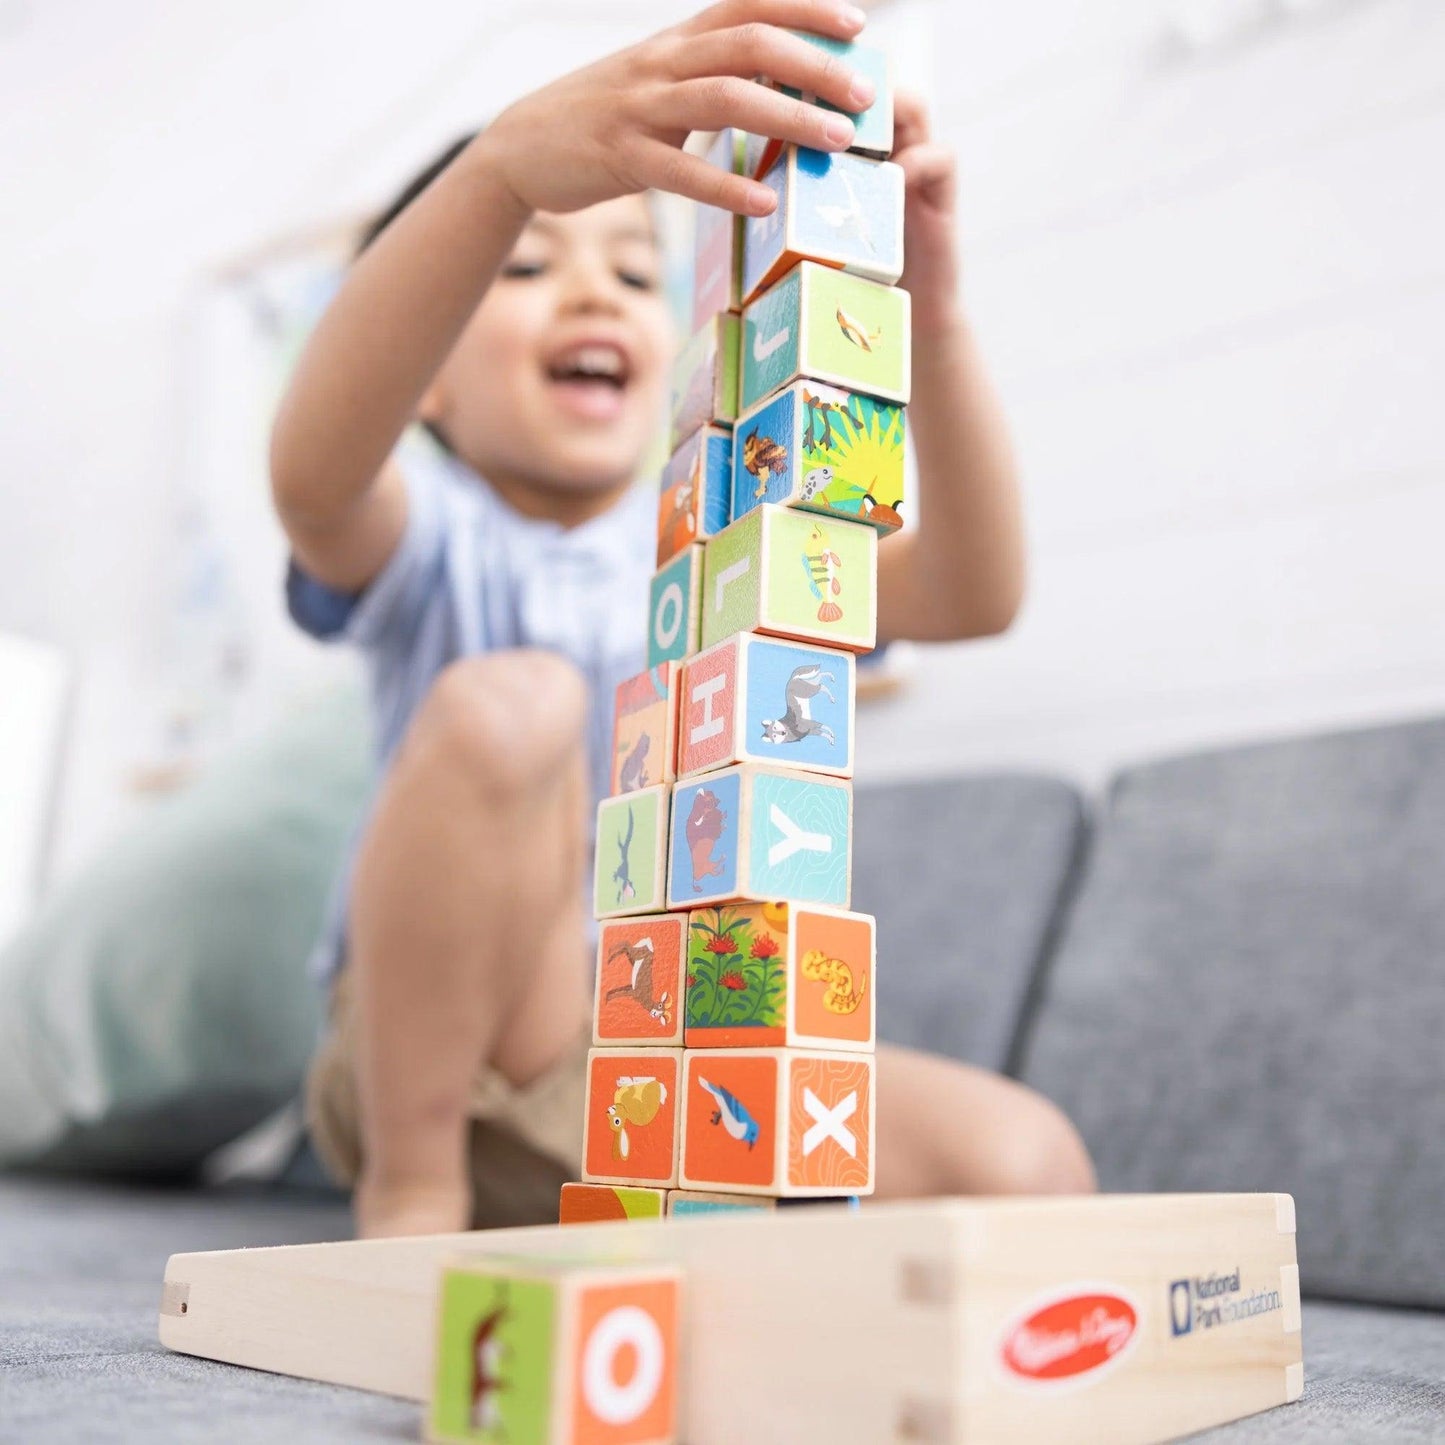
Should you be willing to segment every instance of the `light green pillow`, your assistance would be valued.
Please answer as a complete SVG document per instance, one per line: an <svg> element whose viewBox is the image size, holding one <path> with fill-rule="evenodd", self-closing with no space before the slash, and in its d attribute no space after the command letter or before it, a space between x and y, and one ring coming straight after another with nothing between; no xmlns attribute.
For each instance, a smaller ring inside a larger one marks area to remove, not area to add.
<svg viewBox="0 0 1445 1445"><path fill-rule="evenodd" d="M188 1174L211 1151L263 1119L296 1091L322 1017L324 999L305 969L336 868L367 797L371 774L367 711L359 686L323 693L254 745L216 761L195 784L157 807L46 901L26 928L0 951L0 1164L155 1176Z"/></svg>

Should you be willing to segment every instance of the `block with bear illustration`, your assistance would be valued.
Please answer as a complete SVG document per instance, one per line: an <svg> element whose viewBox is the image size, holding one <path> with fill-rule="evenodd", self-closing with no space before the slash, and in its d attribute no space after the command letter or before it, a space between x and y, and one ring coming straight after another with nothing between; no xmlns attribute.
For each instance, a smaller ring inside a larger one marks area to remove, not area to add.
<svg viewBox="0 0 1445 1445"><path fill-rule="evenodd" d="M593 1020L593 1041L597 1046L612 1047L637 1045L680 1046L683 1041L682 1003L688 940L687 915L673 912L604 920L599 929Z"/></svg>
<svg viewBox="0 0 1445 1445"><path fill-rule="evenodd" d="M674 364L672 376L671 446L675 450L692 432L709 423L730 424L736 418L738 404L740 323L737 314L723 311L709 318L682 349Z"/></svg>
<svg viewBox="0 0 1445 1445"><path fill-rule="evenodd" d="M680 1131L679 1095L683 1052L680 1048L643 1048L626 1049L594 1048L588 1052L582 1181L668 1188L677 1183Z"/></svg>
<svg viewBox="0 0 1445 1445"><path fill-rule="evenodd" d="M665 881L671 787L665 784L599 801L596 817L593 914L599 919L662 911L665 907Z"/></svg>
<svg viewBox="0 0 1445 1445"><path fill-rule="evenodd" d="M659 496L657 565L662 566L690 544L708 538L725 528L730 519L732 484L732 432L726 428L708 425L692 433L681 443L663 469Z"/></svg>
<svg viewBox="0 0 1445 1445"><path fill-rule="evenodd" d="M671 781L676 777L678 712L681 680L681 664L669 660L621 682L614 695L613 738L610 783L611 795L620 795Z"/></svg>
<svg viewBox="0 0 1445 1445"><path fill-rule="evenodd" d="M696 209L692 303L692 329L695 334L717 313L740 310L744 217L723 208L699 204ZM744 164L747 138L745 133L728 127L717 134L704 156L707 162L724 171L741 172Z"/></svg>
<svg viewBox="0 0 1445 1445"><path fill-rule="evenodd" d="M559 1205L559 1223L563 1225L654 1220L665 1216L668 1190L641 1186L594 1184L569 1181L561 1186Z"/></svg>
<svg viewBox="0 0 1445 1445"><path fill-rule="evenodd" d="M685 548L655 574L650 585L647 655L648 668L656 668L669 661L681 660L697 650L700 644L702 608L702 582L704 567L704 545L695 543Z"/></svg>

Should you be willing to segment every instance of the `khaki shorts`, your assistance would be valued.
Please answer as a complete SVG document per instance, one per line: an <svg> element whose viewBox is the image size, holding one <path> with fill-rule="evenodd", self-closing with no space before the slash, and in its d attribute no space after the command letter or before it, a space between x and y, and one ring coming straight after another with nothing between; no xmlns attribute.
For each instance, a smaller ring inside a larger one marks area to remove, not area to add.
<svg viewBox="0 0 1445 1445"><path fill-rule="evenodd" d="M470 1170L473 1186L473 1228L485 1228L557 1222L561 1183L578 1178L582 1155L587 1053L591 1032L583 1030L558 1063L537 1079L519 1088L486 1064L478 1067L471 1088ZM360 1174L362 1155L355 1068L355 1023L349 970L343 970L332 989L329 1028L309 1067L305 1088L306 1122L318 1157L336 1182L350 1188Z"/></svg>

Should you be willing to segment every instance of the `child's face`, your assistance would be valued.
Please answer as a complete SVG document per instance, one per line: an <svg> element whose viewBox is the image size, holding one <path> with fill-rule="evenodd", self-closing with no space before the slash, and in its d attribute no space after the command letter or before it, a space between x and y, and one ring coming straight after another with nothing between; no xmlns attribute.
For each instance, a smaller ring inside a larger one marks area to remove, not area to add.
<svg viewBox="0 0 1445 1445"><path fill-rule="evenodd" d="M566 215L539 214L530 222L420 405L423 418L436 424L459 455L513 500L526 492L568 496L607 490L632 481L660 422L674 340L670 313L663 291L662 258L646 201L635 194Z"/></svg>

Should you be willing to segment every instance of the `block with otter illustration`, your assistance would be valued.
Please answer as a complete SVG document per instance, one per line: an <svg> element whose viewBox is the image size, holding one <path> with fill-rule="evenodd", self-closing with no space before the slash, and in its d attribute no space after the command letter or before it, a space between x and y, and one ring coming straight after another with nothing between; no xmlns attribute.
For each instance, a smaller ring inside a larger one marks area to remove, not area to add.
<svg viewBox="0 0 1445 1445"><path fill-rule="evenodd" d="M767 901L779 898L846 908L851 894L851 783L828 776L742 763L676 786L673 803L666 906L672 910L743 901Z"/></svg>
<svg viewBox="0 0 1445 1445"><path fill-rule="evenodd" d="M732 433L726 428L710 424L691 434L676 449L663 470L659 495L657 564L662 566L689 544L721 532L730 519L732 485Z"/></svg>
<svg viewBox="0 0 1445 1445"><path fill-rule="evenodd" d="M599 1046L613 1047L634 1045L679 1046L683 1043L682 1000L689 923L686 914L671 912L614 919L601 924L598 943L593 1022L593 1042Z"/></svg>
<svg viewBox="0 0 1445 1445"><path fill-rule="evenodd" d="M609 792L615 796L672 781L676 777L677 734L680 688L680 665L675 659L650 668L618 685L614 697L613 744Z"/></svg>
<svg viewBox="0 0 1445 1445"><path fill-rule="evenodd" d="M787 902L733 904L695 910L690 913L686 973L684 1045L688 1048L817 1047L866 1053L875 1047L875 920L868 914Z"/></svg>
<svg viewBox="0 0 1445 1445"><path fill-rule="evenodd" d="M871 526L764 503L745 514L706 545L703 569L701 607L701 647L707 648L738 632L757 632L859 652L872 650L876 642L876 579L878 534Z"/></svg>
<svg viewBox="0 0 1445 1445"><path fill-rule="evenodd" d="M698 650L700 639L704 547L695 543L686 547L653 576L650 589L647 653L648 668L655 668L669 661L680 660Z"/></svg>
<svg viewBox="0 0 1445 1445"><path fill-rule="evenodd" d="M581 1179L590 1183L635 1184L666 1188L676 1185L680 1144L680 1101L682 1049L640 1048L636 1049L592 1049L588 1053L583 1155Z"/></svg>
<svg viewBox="0 0 1445 1445"><path fill-rule="evenodd" d="M671 786L665 784L614 797L603 798L597 808L594 868L594 917L607 918L663 911Z"/></svg>

